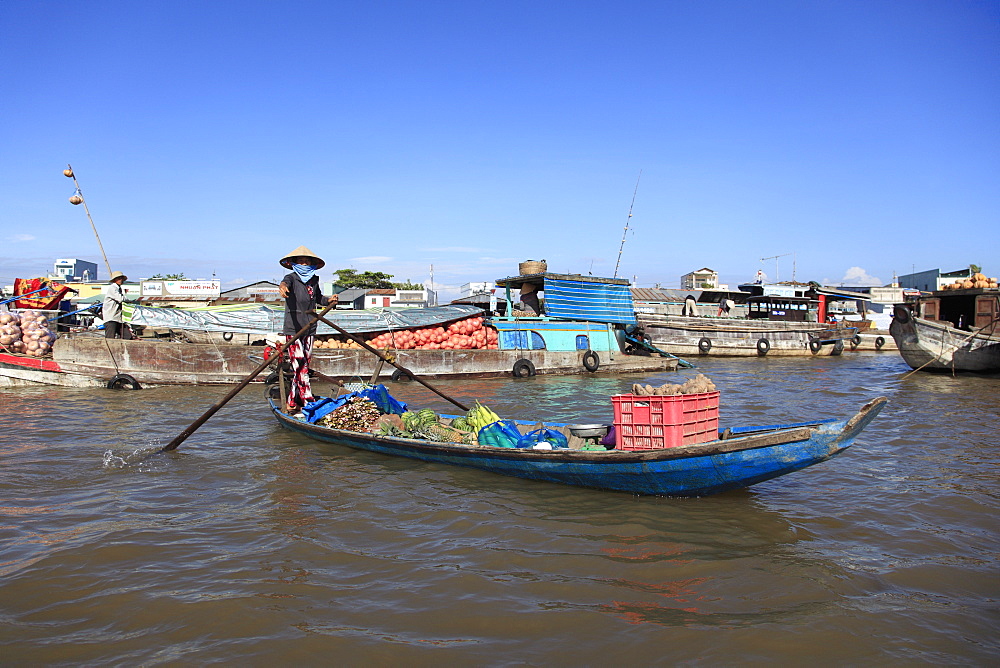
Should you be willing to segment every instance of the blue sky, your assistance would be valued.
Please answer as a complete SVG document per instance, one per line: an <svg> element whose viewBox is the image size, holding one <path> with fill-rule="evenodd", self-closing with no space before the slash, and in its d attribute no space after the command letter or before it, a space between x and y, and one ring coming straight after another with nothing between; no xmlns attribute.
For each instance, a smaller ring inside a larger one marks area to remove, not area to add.
<svg viewBox="0 0 1000 668"><path fill-rule="evenodd" d="M693 2L379 2L181 2L2 2L0 8L0 281L42 274L60 257L103 261L83 208L68 204L74 186L60 171L72 163L113 268L134 277L181 272L191 278L218 277L227 287L281 276L278 258L302 243L324 257L328 270L349 267L424 282L433 264L435 284L447 294L462 284L513 275L520 260L545 258L553 271L613 275L633 193L638 188L618 272L641 286L676 286L682 273L708 266L733 285L763 271L784 280L805 280L887 283L893 275L934 268L954 270L977 262L990 275L1000 274L1000 3L979 1Z"/></svg>

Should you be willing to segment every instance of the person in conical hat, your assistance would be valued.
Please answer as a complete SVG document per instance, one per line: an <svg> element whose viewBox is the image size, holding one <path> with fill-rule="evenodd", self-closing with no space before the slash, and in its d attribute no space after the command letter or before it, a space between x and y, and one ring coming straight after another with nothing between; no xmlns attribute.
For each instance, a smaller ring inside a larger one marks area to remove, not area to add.
<svg viewBox="0 0 1000 668"><path fill-rule="evenodd" d="M292 269L294 264L299 263L314 266L316 270L323 268L326 264L320 257L304 246L299 246L280 260L280 264L288 269Z"/></svg>
<svg viewBox="0 0 1000 668"><path fill-rule="evenodd" d="M282 332L288 340L313 319L308 312L338 301L336 296L324 297L321 292L317 271L325 266L325 262L315 253L304 246L299 246L278 261L282 266L292 270L279 282L279 293L285 300L285 317ZM309 376L309 365L317 325L315 320L304 336L289 345L286 351L291 366L292 384L288 396L287 408L290 413L299 413L304 405L314 401Z"/></svg>
<svg viewBox="0 0 1000 668"><path fill-rule="evenodd" d="M106 338L122 338L131 339L131 329L123 324L122 305L125 300L125 296L121 286L127 280L127 276L119 271L113 271L109 279L109 284L105 291L102 310L102 317L104 324Z"/></svg>

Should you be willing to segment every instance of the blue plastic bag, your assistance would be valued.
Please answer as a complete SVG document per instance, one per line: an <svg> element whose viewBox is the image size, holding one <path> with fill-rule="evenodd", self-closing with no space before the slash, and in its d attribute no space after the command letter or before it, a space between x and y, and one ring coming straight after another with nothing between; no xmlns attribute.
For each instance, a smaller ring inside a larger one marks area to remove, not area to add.
<svg viewBox="0 0 1000 668"><path fill-rule="evenodd" d="M349 398L355 396L359 393L350 393L336 398L326 397L322 397L304 405L301 410L308 423L314 423L326 415L346 404Z"/></svg>
<svg viewBox="0 0 1000 668"><path fill-rule="evenodd" d="M396 414L400 415L407 411L407 405L397 400L389 394L387 389L383 384L379 384L372 387L358 391L357 395L372 401L383 414Z"/></svg>
<svg viewBox="0 0 1000 668"><path fill-rule="evenodd" d="M489 424L483 427L479 430L477 438L480 445L497 447L516 448L518 443L521 438L521 434L514 422L509 420L501 420Z"/></svg>
<svg viewBox="0 0 1000 668"><path fill-rule="evenodd" d="M543 428L529 432L520 438L516 447L521 448L533 448L540 445L547 445L553 449L561 449L568 448L568 440L566 436L559 432L548 428Z"/></svg>

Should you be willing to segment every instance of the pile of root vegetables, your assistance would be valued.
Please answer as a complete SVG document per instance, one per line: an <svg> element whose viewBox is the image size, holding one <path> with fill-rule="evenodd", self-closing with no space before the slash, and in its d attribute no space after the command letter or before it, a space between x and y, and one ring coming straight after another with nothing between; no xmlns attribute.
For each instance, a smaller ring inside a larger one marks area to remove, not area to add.
<svg viewBox="0 0 1000 668"><path fill-rule="evenodd" d="M0 313L0 350L37 357L45 356L51 353L51 349L57 337L55 333L49 329L46 315L36 311L25 311L21 313L14 313L6 312Z"/></svg>
<svg viewBox="0 0 1000 668"><path fill-rule="evenodd" d="M377 349L420 350L498 349L498 335L496 330L485 325L483 317L471 317L443 326L436 326L390 331L363 337L369 345ZM337 335L327 337L317 337L314 347L318 349L356 349L362 347L356 342Z"/></svg>
<svg viewBox="0 0 1000 668"><path fill-rule="evenodd" d="M962 279L942 286L942 290L957 290L962 289L985 288L996 289L998 285L997 277L988 277L981 273L975 273L967 279Z"/></svg>
<svg viewBox="0 0 1000 668"><path fill-rule="evenodd" d="M683 384L665 384L657 387L647 384L632 384L632 394L642 396L668 396L709 393L717 391L714 382L704 375L699 373L696 377L687 379Z"/></svg>

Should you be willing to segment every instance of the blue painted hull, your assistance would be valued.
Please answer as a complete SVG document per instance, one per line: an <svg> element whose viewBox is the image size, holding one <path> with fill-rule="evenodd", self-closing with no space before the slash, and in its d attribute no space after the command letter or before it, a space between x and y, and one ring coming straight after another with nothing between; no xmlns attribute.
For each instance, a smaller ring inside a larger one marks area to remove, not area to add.
<svg viewBox="0 0 1000 668"><path fill-rule="evenodd" d="M641 495L702 496L748 486L794 472L826 460L845 450L886 403L883 397L868 403L851 419L810 424L738 429L731 438L695 445L649 451L607 451L557 450L549 451L467 446L343 431L310 424L283 414L271 400L271 410L282 426L317 440L388 455L408 457L422 461L458 465L510 476Z"/></svg>

